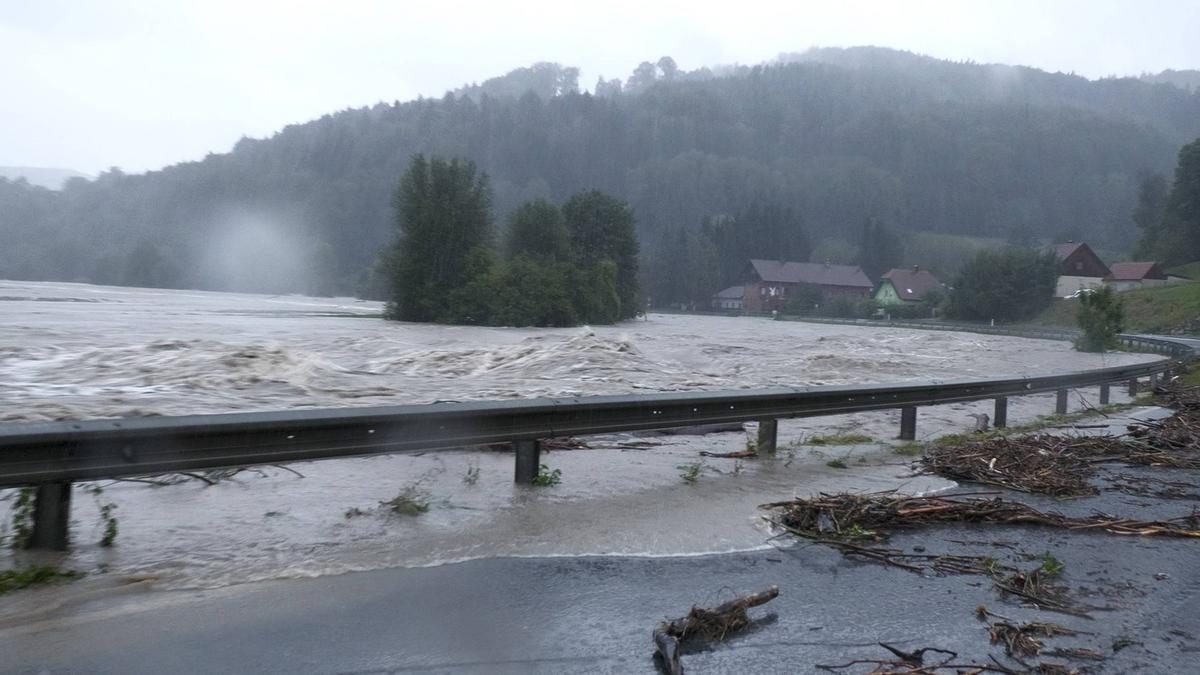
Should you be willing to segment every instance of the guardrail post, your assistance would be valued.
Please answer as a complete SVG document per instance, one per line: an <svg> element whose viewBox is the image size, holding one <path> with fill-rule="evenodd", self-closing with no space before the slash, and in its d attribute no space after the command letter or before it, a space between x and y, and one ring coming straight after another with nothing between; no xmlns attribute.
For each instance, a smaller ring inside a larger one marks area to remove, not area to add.
<svg viewBox="0 0 1200 675"><path fill-rule="evenodd" d="M1148 379L1149 391L1153 392L1159 381L1159 377L1157 373L1151 373Z"/></svg>
<svg viewBox="0 0 1200 675"><path fill-rule="evenodd" d="M1063 415L1067 413L1068 405L1068 390L1064 389L1059 389L1056 393L1056 403L1055 412L1059 415Z"/></svg>
<svg viewBox="0 0 1200 675"><path fill-rule="evenodd" d="M519 484L532 484L539 472L541 444L536 440L519 440L514 442L515 458L515 482Z"/></svg>
<svg viewBox="0 0 1200 675"><path fill-rule="evenodd" d="M1108 383L1100 384L1099 399L1099 403L1102 405L1106 405L1110 403L1110 386Z"/></svg>
<svg viewBox="0 0 1200 675"><path fill-rule="evenodd" d="M1130 378L1128 382L1128 394L1131 398L1138 394L1138 381L1136 377L1134 378Z"/></svg>
<svg viewBox="0 0 1200 675"><path fill-rule="evenodd" d="M69 526L71 495L71 482L58 482L37 485L33 517L33 526L28 548L47 550L67 550L69 541Z"/></svg>
<svg viewBox="0 0 1200 675"><path fill-rule="evenodd" d="M916 430L917 408L914 406L906 406L901 408L901 425L899 439L910 441L915 440L916 436Z"/></svg>
<svg viewBox="0 0 1200 675"><path fill-rule="evenodd" d="M777 447L778 423L777 419L764 419L758 421L757 452L762 454L775 455Z"/></svg>
<svg viewBox="0 0 1200 675"><path fill-rule="evenodd" d="M993 420L993 426L996 428L1005 428L1007 424L1008 397L1001 396L995 398L995 402Z"/></svg>

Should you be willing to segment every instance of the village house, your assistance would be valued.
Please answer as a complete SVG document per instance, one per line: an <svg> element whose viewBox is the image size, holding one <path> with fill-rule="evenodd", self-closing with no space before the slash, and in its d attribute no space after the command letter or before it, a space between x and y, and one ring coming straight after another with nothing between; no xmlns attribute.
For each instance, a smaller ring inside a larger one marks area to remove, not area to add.
<svg viewBox="0 0 1200 675"><path fill-rule="evenodd" d="M864 300L870 297L874 285L860 267L822 263L808 263L753 259L748 262L744 275L743 309L751 313L782 311L789 297L805 285L815 286L821 291L824 303L839 297L854 301Z"/></svg>
<svg viewBox="0 0 1200 675"><path fill-rule="evenodd" d="M717 310L732 311L739 311L743 309L744 287L739 285L726 288L713 295L712 300L712 308Z"/></svg>
<svg viewBox="0 0 1200 675"><path fill-rule="evenodd" d="M942 292L943 286L937 277L927 270L915 266L911 268L902 268L892 269L883 275L879 286L874 295L874 300L883 307L918 305L925 301L928 294L932 291Z"/></svg>
<svg viewBox="0 0 1200 675"><path fill-rule="evenodd" d="M1069 297L1084 289L1101 287L1105 282L1105 278L1109 276L1110 270L1090 247L1085 243L1068 242L1055 245L1054 250L1059 262L1059 274L1055 293L1057 297Z"/></svg>
<svg viewBox="0 0 1200 675"><path fill-rule="evenodd" d="M1169 284L1168 276L1155 262L1125 262L1123 263L1114 263L1110 268L1110 275L1105 279L1105 283L1117 292L1132 290L1138 288Z"/></svg>

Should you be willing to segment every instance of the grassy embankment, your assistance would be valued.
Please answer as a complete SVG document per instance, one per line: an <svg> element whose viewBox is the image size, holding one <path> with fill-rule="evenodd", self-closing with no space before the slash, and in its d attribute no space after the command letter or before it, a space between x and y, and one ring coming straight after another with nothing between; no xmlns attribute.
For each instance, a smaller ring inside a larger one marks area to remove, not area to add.
<svg viewBox="0 0 1200 675"><path fill-rule="evenodd" d="M1125 331L1135 333L1154 333L1169 334L1188 330L1195 331L1200 315L1200 281L1133 290L1119 294L1125 308ZM1055 299L1052 305L1030 322L1036 325L1075 328L1076 324L1076 315L1079 304L1077 299Z"/></svg>

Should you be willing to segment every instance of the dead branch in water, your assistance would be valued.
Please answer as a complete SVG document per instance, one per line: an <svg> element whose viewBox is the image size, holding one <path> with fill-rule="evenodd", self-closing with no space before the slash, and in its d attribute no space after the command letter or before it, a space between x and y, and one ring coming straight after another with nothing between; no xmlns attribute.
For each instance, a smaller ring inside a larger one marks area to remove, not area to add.
<svg viewBox="0 0 1200 675"><path fill-rule="evenodd" d="M767 590L736 598L711 609L694 606L685 617L661 623L653 632L654 643L667 672L672 675L683 674L683 668L680 662L680 643L697 636L710 641L721 641L729 634L749 626L748 608L762 605L779 596L778 586L771 586Z"/></svg>

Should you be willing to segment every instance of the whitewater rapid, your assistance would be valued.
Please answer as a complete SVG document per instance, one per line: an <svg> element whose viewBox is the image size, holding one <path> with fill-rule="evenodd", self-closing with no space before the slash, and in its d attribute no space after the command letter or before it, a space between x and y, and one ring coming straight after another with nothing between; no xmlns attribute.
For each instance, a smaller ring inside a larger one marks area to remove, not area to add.
<svg viewBox="0 0 1200 675"><path fill-rule="evenodd" d="M0 422L9 422L557 396L956 379L1043 374L1141 361L1148 355L1084 355L1059 342L957 333L781 322L753 318L658 315L609 327L545 329L458 327L385 322L380 304L355 300L105 287L77 284L0 281ZM700 460L699 451L722 452L743 448L752 432L642 438L623 436L587 439L592 449L546 453L545 462L563 473L561 485L532 489L513 485L511 454L468 451L324 461L251 471L211 486L194 480L167 487L102 480L100 498L76 489L73 513L74 547L59 563L105 575L155 579L164 587L208 587L271 578L307 576L402 565L431 565L484 556L613 554L674 555L748 549L768 545L756 504L821 490L939 490L953 485L941 479L913 476L906 459L888 451L899 427L897 410L781 422L777 461ZM990 412L990 402L922 408L917 431L922 438L971 428L971 413ZM429 497L430 511L417 517L389 515L378 504L413 486ZM121 530L115 548L98 547L98 503L115 502ZM802 444L809 435L851 430L876 439L860 446L816 448ZM1053 411L1052 397L1032 396L1011 401L1010 424ZM13 491L0 493L0 536L4 535ZM681 480L681 466L704 461L695 485ZM1080 391L1072 405L1094 402L1095 392ZM5 546L0 567L21 562ZM848 469L827 466L840 458Z"/></svg>

